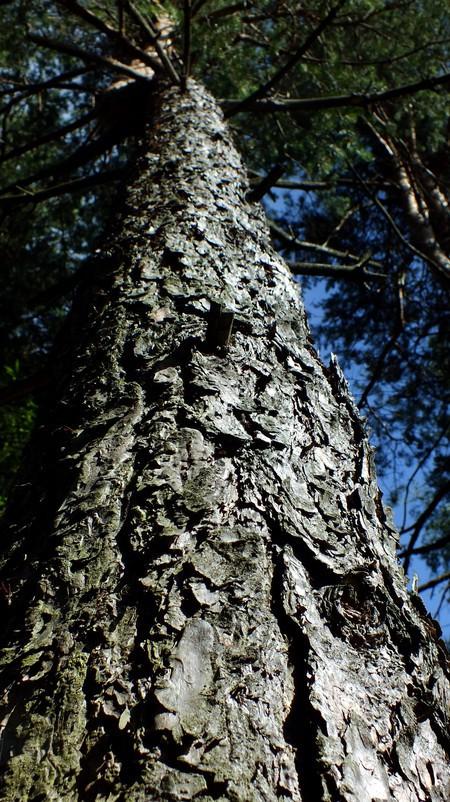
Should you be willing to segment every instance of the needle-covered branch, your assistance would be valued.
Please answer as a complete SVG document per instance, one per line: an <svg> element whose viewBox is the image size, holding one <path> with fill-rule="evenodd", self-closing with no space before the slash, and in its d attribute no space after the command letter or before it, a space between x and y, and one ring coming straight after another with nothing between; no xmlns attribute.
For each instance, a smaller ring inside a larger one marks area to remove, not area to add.
<svg viewBox="0 0 450 802"><path fill-rule="evenodd" d="M36 82L31 82L19 79L6 81L12 85L9 87L0 88L0 96L13 95L19 93L22 99L37 92L41 92L54 87L59 87L60 85L85 74L90 71L88 67L70 69L47 80Z"/></svg>

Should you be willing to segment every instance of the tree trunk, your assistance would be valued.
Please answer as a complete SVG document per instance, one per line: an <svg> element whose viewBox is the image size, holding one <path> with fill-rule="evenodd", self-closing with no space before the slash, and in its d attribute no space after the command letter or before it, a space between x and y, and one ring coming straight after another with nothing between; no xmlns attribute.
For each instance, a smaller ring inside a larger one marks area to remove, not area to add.
<svg viewBox="0 0 450 802"><path fill-rule="evenodd" d="M213 100L194 83L184 95L174 88L161 92L147 146L128 189L123 213L92 267L92 279L75 306L54 375L62 376L71 331L70 375L46 424L41 424L9 512L1 584L5 615L10 619L3 661L3 801L71 800L138 802L155 800L351 802L448 800L446 701L449 690L445 651L418 598L410 595L395 557L396 536L384 513L363 428L336 362L323 368L312 346L297 290L284 264L272 249L261 209L245 201L247 185L239 159Z"/></svg>

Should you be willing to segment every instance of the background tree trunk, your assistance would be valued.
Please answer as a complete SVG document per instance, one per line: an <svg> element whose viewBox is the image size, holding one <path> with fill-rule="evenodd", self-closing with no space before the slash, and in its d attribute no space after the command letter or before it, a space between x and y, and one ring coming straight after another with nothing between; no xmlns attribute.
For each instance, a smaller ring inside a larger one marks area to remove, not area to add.
<svg viewBox="0 0 450 802"><path fill-rule="evenodd" d="M185 95L174 89L162 91L148 142L126 194L123 213L92 268L92 278L75 305L54 374L63 375L70 345L70 376L49 422L41 424L9 512L2 572L3 603L10 622L3 662L3 800L128 800L191 800L249 802L340 800L444 800L448 799L447 656L418 598L409 594L395 557L395 534L383 511L364 432L336 362L324 369L311 345L297 287L271 247L261 209L244 201L247 185L238 156L212 99L194 83Z"/></svg>

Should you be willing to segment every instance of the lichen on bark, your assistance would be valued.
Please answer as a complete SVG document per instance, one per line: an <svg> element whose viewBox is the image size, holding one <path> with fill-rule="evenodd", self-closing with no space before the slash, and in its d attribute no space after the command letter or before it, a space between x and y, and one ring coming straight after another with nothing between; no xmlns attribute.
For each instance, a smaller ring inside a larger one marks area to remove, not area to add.
<svg viewBox="0 0 450 802"><path fill-rule="evenodd" d="M9 633L4 652L4 781L2 800L218 800L234 802L393 800L413 802L447 800L449 776L445 700L449 686L445 652L418 600L411 599L395 557L395 533L384 512L363 427L335 359L324 368L311 343L298 290L272 246L261 208L246 201L247 185L241 162L213 99L194 82L183 95L175 88L163 90L121 212L92 267L92 275L75 305L55 373L68 374L52 413L36 434L34 456L17 489L7 519L2 574L13 588ZM211 314L220 307L235 315L231 339L226 346L211 342Z"/></svg>

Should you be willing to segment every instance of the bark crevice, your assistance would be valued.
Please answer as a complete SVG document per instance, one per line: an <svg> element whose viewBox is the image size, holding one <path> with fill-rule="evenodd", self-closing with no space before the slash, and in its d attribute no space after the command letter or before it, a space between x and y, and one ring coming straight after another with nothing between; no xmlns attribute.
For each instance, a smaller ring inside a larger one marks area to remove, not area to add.
<svg viewBox="0 0 450 802"><path fill-rule="evenodd" d="M323 780L318 752L317 734L323 723L311 704L310 691L311 678L308 660L310 645L300 623L296 622L286 613L283 600L285 585L285 564L280 546L272 547L273 565L271 607L281 632L287 643L288 663L292 673L294 692L290 708L286 717L283 728L284 736L295 752L295 764L302 802L321 802L324 798ZM297 613L301 617L301 609Z"/></svg>

